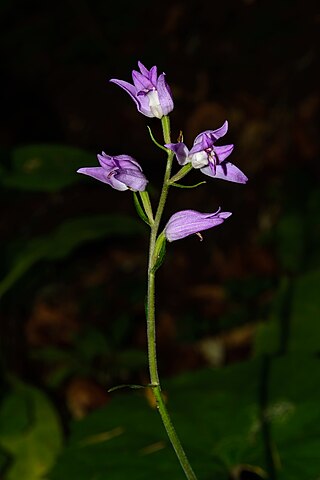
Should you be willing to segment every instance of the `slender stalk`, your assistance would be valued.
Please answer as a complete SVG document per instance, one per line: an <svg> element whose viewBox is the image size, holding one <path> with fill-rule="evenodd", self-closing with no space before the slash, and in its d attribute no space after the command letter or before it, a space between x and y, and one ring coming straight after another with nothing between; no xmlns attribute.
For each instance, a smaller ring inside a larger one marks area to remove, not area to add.
<svg viewBox="0 0 320 480"><path fill-rule="evenodd" d="M197 480L184 451L173 425L164 401L162 396L157 364L156 340L155 317L155 285L154 258L154 250L161 219L168 193L173 157L173 152L168 153L166 169L164 177L163 185L156 214L151 229L149 253L148 276L147 305L147 326L148 354L150 377L152 388L156 401L158 410L160 414L169 438L178 458L188 480ZM164 116L161 121L162 123L163 134L165 143L171 143L170 132L170 121L168 116Z"/></svg>

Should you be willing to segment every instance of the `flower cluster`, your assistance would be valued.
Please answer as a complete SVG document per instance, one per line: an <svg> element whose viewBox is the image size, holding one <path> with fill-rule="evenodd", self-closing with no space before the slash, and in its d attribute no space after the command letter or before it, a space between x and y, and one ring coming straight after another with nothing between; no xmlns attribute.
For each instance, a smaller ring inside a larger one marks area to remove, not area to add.
<svg viewBox="0 0 320 480"><path fill-rule="evenodd" d="M228 159L234 148L233 144L220 146L215 143L228 132L228 122L226 121L221 127L215 130L207 130L199 134L195 139L190 151L184 142L168 143L163 146L174 153L178 164L183 167L189 163L193 169L199 169L204 174L210 177L245 184L248 180L245 174L232 163ZM174 106L171 91L166 81L164 72L158 76L156 65L149 70L140 62L138 64L140 71L132 70L132 84L118 79L109 80L125 90L134 101L139 112L146 116L161 119L172 111ZM103 152L97 156L100 166L84 168L80 168L78 172L92 177L120 191L129 190L136 192L144 192L148 182L138 162L129 155L110 156ZM165 227L164 232L166 239L170 242L183 238L192 234L197 234L202 238L199 232L217 226L230 216L232 212L223 212L219 209L216 213L203 213L192 210L183 210L172 215ZM152 215L146 201L146 197L141 195L143 204L146 208L148 219L152 222Z"/></svg>

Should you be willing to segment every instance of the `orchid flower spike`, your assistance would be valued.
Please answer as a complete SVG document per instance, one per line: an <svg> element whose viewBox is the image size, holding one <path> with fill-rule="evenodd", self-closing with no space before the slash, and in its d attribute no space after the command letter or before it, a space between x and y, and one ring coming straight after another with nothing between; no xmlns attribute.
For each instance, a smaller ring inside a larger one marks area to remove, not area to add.
<svg viewBox="0 0 320 480"><path fill-rule="evenodd" d="M192 210L186 210L180 211L171 216L164 230L166 238L170 242L184 238L192 234L199 234L201 239L199 232L216 226L224 222L224 220L233 214L230 212L221 212L220 208L214 213L202 213Z"/></svg>
<svg viewBox="0 0 320 480"><path fill-rule="evenodd" d="M174 106L170 88L165 79L165 74L163 73L157 77L157 67L153 66L149 71L141 62L138 62L140 72L133 70L132 73L133 85L125 81L116 79L111 79L110 82L117 84L129 94L136 104L138 111L148 117L155 117L159 119L171 112Z"/></svg>
<svg viewBox="0 0 320 480"><path fill-rule="evenodd" d="M193 168L198 169L203 173L211 177L218 178L237 183L246 183L248 179L243 172L230 162L225 159L233 152L234 145L214 146L215 142L226 134L228 129L228 122L226 121L218 130L208 130L199 134L195 139L192 149L190 151L183 142L166 144L165 147L171 150L175 153L177 160L180 165L184 165L188 163L192 164Z"/></svg>
<svg viewBox="0 0 320 480"><path fill-rule="evenodd" d="M128 155L120 155L112 157L103 152L102 154L98 154L97 157L101 167L87 167L78 169L77 172L86 175L90 176L100 181L109 185L116 190L123 191L129 189L133 191L144 191L148 182L145 176L142 172L142 169L138 162Z"/></svg>

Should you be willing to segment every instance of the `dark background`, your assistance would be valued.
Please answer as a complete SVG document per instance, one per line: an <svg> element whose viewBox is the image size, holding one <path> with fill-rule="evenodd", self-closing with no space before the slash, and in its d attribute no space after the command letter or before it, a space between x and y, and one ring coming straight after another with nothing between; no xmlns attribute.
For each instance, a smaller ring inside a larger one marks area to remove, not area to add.
<svg viewBox="0 0 320 480"><path fill-rule="evenodd" d="M188 146L202 130L218 128L228 118L229 130L224 143L236 144L231 159L250 179L246 186L208 178L206 185L190 190L171 189L164 219L176 211L189 208L213 212L219 207L234 214L223 226L205 233L201 244L195 236L168 246L166 260L158 275L158 349L161 374L168 376L210 365L219 366L249 359L255 354L257 328L272 318L274 301L285 282L288 287L283 307L284 317L277 353L286 353L293 281L319 268L319 79L318 66L320 13L312 2L243 0L219 2L119 2L68 0L64 2L6 1L1 2L1 114L0 127L1 157L0 238L3 257L1 272L3 279L36 237L49 236L67 220L99 214L135 215L131 194L118 192L88 178L70 174L67 187L33 189L15 180L14 152L27 145L55 144L87 150L95 164L95 155L103 150L112 155L125 153L137 158L150 182L150 195L155 205L166 161L148 137L146 125L150 125L156 138L161 141L160 121L141 116L126 93L107 81L112 77L129 81L139 59L149 68L157 64L159 73L166 72L176 106L171 115L173 141L182 129ZM147 231L138 229L135 234L96 235L56 259L47 255L32 263L1 297L1 347L3 372L31 383L50 394L65 425L71 417L82 418L90 411L111 401L105 387L119 383L146 383L144 307ZM204 180L199 172L193 172L184 180L188 185ZM62 154L55 176L64 175L65 161ZM33 171L32 162L22 174L28 176ZM79 159L77 168L88 166ZM77 358L70 367L70 357Z"/></svg>

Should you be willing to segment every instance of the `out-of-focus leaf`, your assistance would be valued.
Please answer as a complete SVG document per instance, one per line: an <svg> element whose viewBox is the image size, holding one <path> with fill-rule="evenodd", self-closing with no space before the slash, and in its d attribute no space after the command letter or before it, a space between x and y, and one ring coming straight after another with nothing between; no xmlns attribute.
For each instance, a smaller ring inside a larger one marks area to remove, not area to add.
<svg viewBox="0 0 320 480"><path fill-rule="evenodd" d="M231 472L239 471L242 465L247 465L247 470L260 472L261 478L268 478L265 460L267 443L273 450L278 480L294 480L298 478L316 480L320 470L320 408L319 360L308 356L292 356L269 357L270 367L267 377L260 360L227 367L219 370L206 370L182 375L167 382L168 406L179 435L196 473L202 478L230 479ZM91 414L80 422L73 423L69 443L48 477L52 480L64 478L75 478L82 480L97 478L101 480L130 478L140 480L146 479L179 478L183 476L156 411L146 401L146 388L141 394L115 395L113 403ZM267 392L264 414L269 424L270 439L261 428L262 411L261 387Z"/></svg>
<svg viewBox="0 0 320 480"><path fill-rule="evenodd" d="M28 410L28 406L25 398L21 396L14 392L12 392L5 397L1 405L0 414L0 436L17 435L25 430L30 427L31 419L30 414L32 413Z"/></svg>
<svg viewBox="0 0 320 480"><path fill-rule="evenodd" d="M46 373L46 379L45 377L46 384L49 388L53 390L58 388L72 376L77 369L74 364L75 363L69 362L71 363L59 366Z"/></svg>
<svg viewBox="0 0 320 480"><path fill-rule="evenodd" d="M226 368L220 371L208 370L181 376L168 382L168 406L179 434L192 464L200 478L213 478L215 474L219 480L228 480L231 469L240 464L263 465L263 446L259 426L259 408L257 403L259 384L260 361ZM182 478L183 474L171 448L157 412L149 406L144 393L123 395L115 393L112 404L93 413L81 421L73 424L69 444L60 457L49 477L52 480L67 478L76 478L82 480L96 478L101 480L130 478L134 480L171 478Z"/></svg>
<svg viewBox="0 0 320 480"><path fill-rule="evenodd" d="M23 274L37 262L41 260L55 260L64 258L68 255L76 248L85 243L110 236L129 236L137 234L144 231L143 228L136 220L126 216L118 215L96 215L89 217L82 217L66 221L49 235L35 238L26 243L14 259L13 259L11 268L7 274L0 283L0 296L4 294Z"/></svg>
<svg viewBox="0 0 320 480"><path fill-rule="evenodd" d="M30 386L25 385L18 383L14 383L14 392L5 400L0 409L0 421L3 428L0 429L0 447L11 456L11 460L6 471L5 480L40 480L48 471L52 466L62 446L62 434L59 420L53 407L45 395L38 390ZM22 406L22 412L17 411L17 405ZM20 417L18 422L15 417L18 415Z"/></svg>
<svg viewBox="0 0 320 480"><path fill-rule="evenodd" d="M279 319L272 316L268 321L263 323L258 326L255 337L254 346L254 351L256 355L267 354L273 354L279 352L280 348L281 326L279 322Z"/></svg>
<svg viewBox="0 0 320 480"><path fill-rule="evenodd" d="M280 352L283 346L282 343L287 341L285 337L289 334L288 328L290 321L292 297L291 287L288 278L284 276L281 280L274 298L269 320L259 325L256 332L254 348L256 355L267 354L276 354ZM286 325L286 330L284 333L284 328Z"/></svg>
<svg viewBox="0 0 320 480"><path fill-rule="evenodd" d="M293 280L284 279L280 285L271 317L268 322L259 326L257 333L255 344L255 350L257 354L266 353L276 353L284 349L289 352L302 352L314 354L320 352L320 324L319 320L320 316L320 298L319 294L320 276L320 270L316 270L302 275Z"/></svg>
<svg viewBox="0 0 320 480"><path fill-rule="evenodd" d="M106 355L110 352L110 347L105 336L98 329L90 328L78 336L75 341L76 351L77 349L78 354L86 363L92 361L96 357L100 355Z"/></svg>
<svg viewBox="0 0 320 480"><path fill-rule="evenodd" d="M268 396L269 400L268 415L271 425L270 431L275 453L275 457L278 468L277 480L294 480L298 479L315 480L319 479L320 469L320 379L319 373L320 359L305 355L288 355L281 358L273 359L271 366Z"/></svg>
<svg viewBox="0 0 320 480"><path fill-rule="evenodd" d="M72 350L64 350L54 347L46 346L45 348L35 349L31 354L32 358L45 364L49 367L46 372L46 383L48 387L54 389L58 387L69 377L79 369L79 361Z"/></svg>
<svg viewBox="0 0 320 480"><path fill-rule="evenodd" d="M9 461L9 458L7 454L0 448L0 473L2 473L7 465ZM3 478L2 476L1 478Z"/></svg>
<svg viewBox="0 0 320 480"><path fill-rule="evenodd" d="M64 350L59 348L50 346L47 346L43 348L37 348L31 351L31 357L36 360L40 360L50 365L51 364L61 363L70 361L71 357L72 357L73 353L68 350Z"/></svg>
<svg viewBox="0 0 320 480"><path fill-rule="evenodd" d="M308 203L307 218L307 231L308 235L307 252L308 252L307 259L308 264L309 268L320 268L320 251L319 247L320 241L320 223L317 219L319 214L320 196L320 188L311 191Z"/></svg>
<svg viewBox="0 0 320 480"><path fill-rule="evenodd" d="M281 218L277 226L277 245L276 243L279 258L284 268L291 272L299 272L303 264L306 246L305 241L305 234L306 228L303 214L296 212L292 213L289 213Z"/></svg>
<svg viewBox="0 0 320 480"><path fill-rule="evenodd" d="M147 357L146 352L141 350L135 349L128 349L119 352L116 357L117 363L119 366L119 368L127 368L131 373L143 367L147 367Z"/></svg>
<svg viewBox="0 0 320 480"><path fill-rule="evenodd" d="M2 170L0 179L3 184L8 187L25 190L53 192L59 190L80 180L80 175L76 175L76 170L83 166L93 166L97 163L94 155L79 149L60 145L32 145L16 148L12 154L12 170L6 172Z"/></svg>
<svg viewBox="0 0 320 480"><path fill-rule="evenodd" d="M292 296L292 311L289 331L288 350L294 352L301 352L320 353L320 297L319 293L320 281L320 270L316 270L299 277L294 284Z"/></svg>

